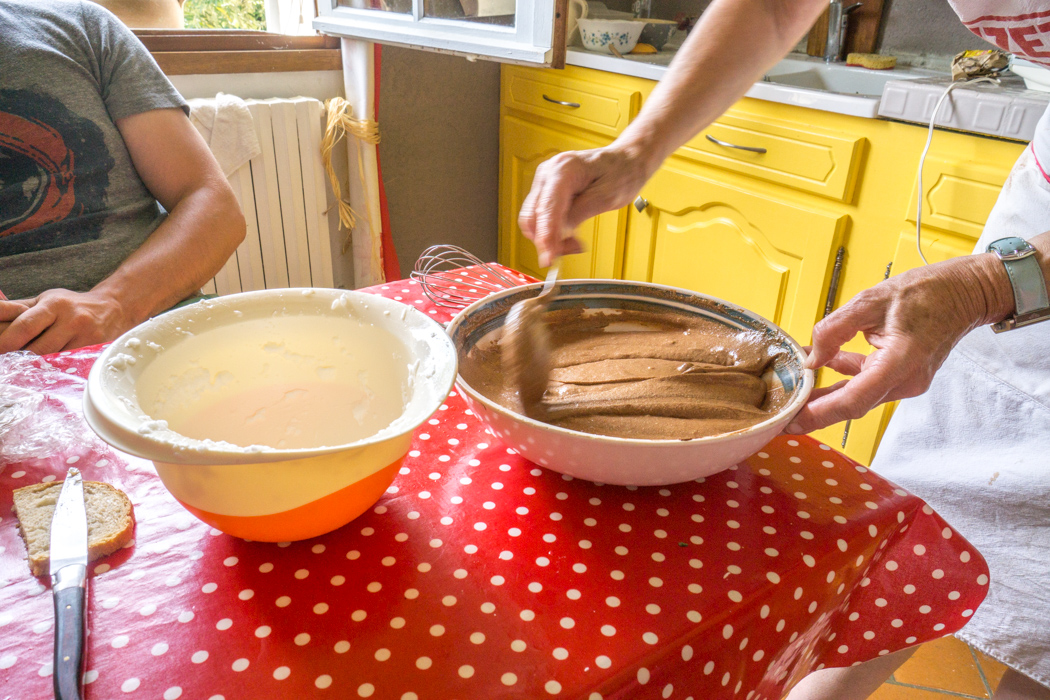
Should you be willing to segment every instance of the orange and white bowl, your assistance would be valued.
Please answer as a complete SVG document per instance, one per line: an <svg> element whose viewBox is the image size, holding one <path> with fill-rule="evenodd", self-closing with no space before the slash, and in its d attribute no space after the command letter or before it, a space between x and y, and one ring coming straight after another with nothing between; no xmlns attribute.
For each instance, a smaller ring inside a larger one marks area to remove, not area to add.
<svg viewBox="0 0 1050 700"><path fill-rule="evenodd" d="M91 370L83 403L87 423L107 442L125 452L153 461L164 485L178 501L201 520L231 535L259 541L292 541L321 535L344 525L372 506L392 483L411 444L412 432L448 397L458 369L454 347L440 326L418 310L375 295L331 289L282 289L237 294L197 303L156 317L121 336L106 349Z"/></svg>

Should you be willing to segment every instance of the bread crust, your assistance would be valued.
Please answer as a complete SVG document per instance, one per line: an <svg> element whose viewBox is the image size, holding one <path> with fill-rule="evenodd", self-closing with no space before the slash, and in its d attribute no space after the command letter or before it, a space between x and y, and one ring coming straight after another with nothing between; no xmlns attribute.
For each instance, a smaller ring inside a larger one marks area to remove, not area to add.
<svg viewBox="0 0 1050 700"><path fill-rule="evenodd" d="M105 482L84 481L85 503L89 525L88 562L94 561L117 551L129 543L134 535L135 521L133 505L124 492ZM50 560L49 553L51 520L63 482L41 483L16 489L13 493L15 513L19 523L19 531L26 545L29 567L34 576L48 576Z"/></svg>

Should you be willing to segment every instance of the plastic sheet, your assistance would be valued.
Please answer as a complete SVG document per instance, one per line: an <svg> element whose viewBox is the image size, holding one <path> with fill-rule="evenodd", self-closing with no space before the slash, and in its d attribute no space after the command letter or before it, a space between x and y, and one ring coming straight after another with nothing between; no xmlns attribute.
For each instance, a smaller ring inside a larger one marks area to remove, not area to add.
<svg viewBox="0 0 1050 700"><path fill-rule="evenodd" d="M101 447L102 443L79 416L80 397L85 379L72 372L61 371L46 360L32 353L19 351L0 355L0 462L45 459L61 449Z"/></svg>

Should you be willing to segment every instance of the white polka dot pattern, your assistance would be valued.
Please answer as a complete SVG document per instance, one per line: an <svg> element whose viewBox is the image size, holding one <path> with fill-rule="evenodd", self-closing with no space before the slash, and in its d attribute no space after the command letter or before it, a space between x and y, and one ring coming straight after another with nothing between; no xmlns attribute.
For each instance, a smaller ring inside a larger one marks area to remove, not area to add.
<svg viewBox="0 0 1050 700"><path fill-rule="evenodd" d="M418 700L458 697L599 698L628 694L633 698L738 697L742 700L778 699L799 658L811 667L847 665L960 629L988 592L988 569L979 554L921 501L810 438L778 438L745 463L705 479L660 489L602 486L536 468L490 436L456 390L417 434L392 491L353 524L306 542L266 544L230 538L189 517L161 486L150 463L114 452L94 438L44 460L0 466L0 569L8 582L0 591L0 683L15 697L45 697L51 692L50 664L52 608L44 587L26 572L23 547L9 514L12 488L63 474L72 457L88 478L109 481L130 494L138 520L135 543L92 568L89 669L92 697L310 698L367 697ZM77 402L97 348L45 358L43 368L24 379ZM450 316L426 302L415 282L396 282L369 290L411 303L442 323Z"/></svg>

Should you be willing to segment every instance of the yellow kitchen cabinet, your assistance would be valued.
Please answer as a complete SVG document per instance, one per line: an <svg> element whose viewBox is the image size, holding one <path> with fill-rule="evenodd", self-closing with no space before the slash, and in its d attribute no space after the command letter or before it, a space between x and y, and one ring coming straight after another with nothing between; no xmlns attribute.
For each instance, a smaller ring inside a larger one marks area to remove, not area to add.
<svg viewBox="0 0 1050 700"><path fill-rule="evenodd" d="M530 190L537 166L554 155L563 151L593 148L602 145L600 141L584 136L583 132L571 133L532 123L516 116L505 116L501 123L500 251L499 260L510 267L542 279L545 270L539 265L535 247L520 231L517 221L518 212ZM563 257L561 271L563 278L605 278L618 277L622 258L625 209L605 213L584 222L578 229L578 237L585 246L584 253Z"/></svg>
<svg viewBox="0 0 1050 700"><path fill-rule="evenodd" d="M1014 162L1024 148L1024 144L954 133L936 132L934 144L923 168L922 251L930 264L971 253L981 234L990 212ZM865 464L870 463L898 402L892 402L875 408L861 419L832 426L814 435ZM909 202L902 216L904 222L895 233L895 246L890 271L893 276L924 265L917 251L915 226L918 191L916 159L911 173ZM825 368L821 373L820 385L827 386L845 377Z"/></svg>
<svg viewBox="0 0 1050 700"><path fill-rule="evenodd" d="M630 211L624 260L624 278L686 288L733 302L773 321L802 343L808 343L812 327L823 311L832 266L848 217L777 201L706 179L687 164L675 159L665 164L643 188L637 209Z"/></svg>
<svg viewBox="0 0 1050 700"><path fill-rule="evenodd" d="M629 124L640 108L641 94L629 83L622 83L621 76L575 68L553 71L505 66L501 81L501 107L503 111L511 110L534 117L556 121L571 129L579 129L614 138Z"/></svg>
<svg viewBox="0 0 1050 700"><path fill-rule="evenodd" d="M632 206L591 219L580 230L589 252L566 260L565 277L620 277L684 287L732 301L775 321L802 343L810 341L812 327L823 315L884 278L922 264L915 250L916 167L927 135L923 126L848 116L745 98L675 153L642 190L641 211ZM557 152L606 145L633 119L656 82L571 66L562 71L503 66L501 114L500 262L540 277L533 247L516 228L517 215L537 165ZM938 130L925 164L923 182L923 249L931 262L971 252L1005 178L1025 144ZM892 405L877 408L862 418L814 432L814 436L868 465L892 413ZM838 248L845 250L836 290L829 289ZM843 377L825 368L818 373L818 386L829 386ZM843 347L864 354L872 350L860 335ZM766 149L763 154L731 148L717 142Z"/></svg>
<svg viewBox="0 0 1050 700"><path fill-rule="evenodd" d="M500 187L499 192L499 262L536 277L543 277L546 271L539 265L534 246L520 231L517 220L523 202L529 192L538 165L560 152L587 149L608 145L629 123L640 109L641 97L637 83L622 81L621 76L571 67L564 70L542 70L504 65L501 82ZM605 213L584 222L577 230L577 236L584 245L585 252L563 258L561 272L563 278L620 278L627 209Z"/></svg>

